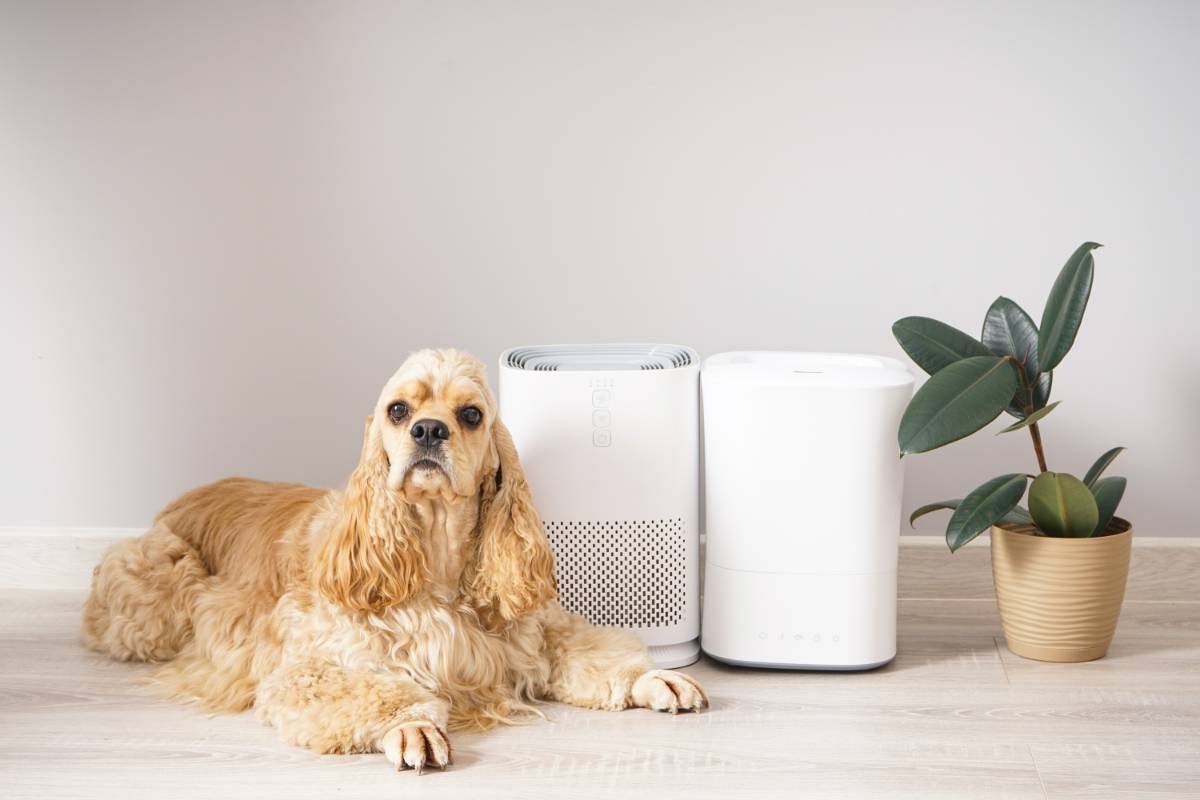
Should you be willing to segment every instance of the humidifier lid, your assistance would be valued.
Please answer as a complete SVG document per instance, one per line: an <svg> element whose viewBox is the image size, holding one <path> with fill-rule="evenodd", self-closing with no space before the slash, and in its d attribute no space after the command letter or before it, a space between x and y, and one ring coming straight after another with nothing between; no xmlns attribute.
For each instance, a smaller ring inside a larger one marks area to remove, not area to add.
<svg viewBox="0 0 1200 800"><path fill-rule="evenodd" d="M886 388L911 385L914 378L900 361L887 357L859 354L770 351L739 351L716 354L705 360L703 370L706 381L716 381L757 386L793 386L817 388L848 388L865 389Z"/></svg>

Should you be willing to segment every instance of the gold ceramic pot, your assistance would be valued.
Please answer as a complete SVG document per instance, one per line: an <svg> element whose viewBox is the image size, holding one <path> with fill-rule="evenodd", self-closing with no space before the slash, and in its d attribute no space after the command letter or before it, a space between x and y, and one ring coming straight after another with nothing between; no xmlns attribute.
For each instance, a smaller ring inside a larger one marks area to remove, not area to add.
<svg viewBox="0 0 1200 800"><path fill-rule="evenodd" d="M1018 655L1037 660L1059 662L1081 662L1102 658L1108 651L1118 620L1124 596L1131 549L1132 527L1126 520L1114 518L1103 536L1086 538L1056 538L1037 534L1032 526L993 526L991 530L992 568L1001 621L1009 649Z"/></svg>

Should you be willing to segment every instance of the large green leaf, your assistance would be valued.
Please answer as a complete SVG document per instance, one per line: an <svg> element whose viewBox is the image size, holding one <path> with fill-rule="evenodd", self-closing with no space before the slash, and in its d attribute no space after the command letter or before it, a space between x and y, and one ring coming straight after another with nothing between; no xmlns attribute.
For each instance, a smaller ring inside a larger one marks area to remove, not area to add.
<svg viewBox="0 0 1200 800"><path fill-rule="evenodd" d="M914 362L929 374L933 375L947 366L964 358L988 355L990 351L980 342L962 331L940 321L925 317L914 316L901 319L893 324L892 331L897 341Z"/></svg>
<svg viewBox="0 0 1200 800"><path fill-rule="evenodd" d="M1085 242L1072 255L1063 267L1052 288L1043 312L1037 348L1039 355L1041 371L1051 372L1063 359L1073 344L1081 323L1091 291L1094 269L1094 261L1091 251L1101 246L1093 242Z"/></svg>
<svg viewBox="0 0 1200 800"><path fill-rule="evenodd" d="M1111 521L1123 496L1126 486L1126 478L1117 476L1113 476L1098 481L1091 489L1097 504L1099 514L1099 518L1092 535L1097 536L1103 533Z"/></svg>
<svg viewBox="0 0 1200 800"><path fill-rule="evenodd" d="M997 435L1018 430L1029 426L1039 421L1053 411L1060 401L1055 402L1035 411L1023 419L999 431Z"/></svg>
<svg viewBox="0 0 1200 800"><path fill-rule="evenodd" d="M982 327L981 342L996 356L1010 355L1023 363L1027 380L1032 384L1040 373L1037 348L1038 340L1038 328L1029 315L1016 303L1008 298L1001 296L996 299L988 310Z"/></svg>
<svg viewBox="0 0 1200 800"><path fill-rule="evenodd" d="M915 510L910 517L910 526L914 526L917 519L936 510L956 509L963 499L951 499L924 505ZM1032 524L1033 520L1027 509L1017 505L1001 517L1000 521L1013 524Z"/></svg>
<svg viewBox="0 0 1200 800"><path fill-rule="evenodd" d="M1099 516L1098 505L1092 493L1082 481L1068 474L1047 471L1037 476L1029 490L1029 509L1036 524L1046 535L1064 537L1090 537L1097 526Z"/></svg>
<svg viewBox="0 0 1200 800"><path fill-rule="evenodd" d="M1119 446L1111 449L1098 458L1085 475L1083 482L1090 488L1094 488L1097 481L1106 469L1125 448Z"/></svg>
<svg viewBox="0 0 1200 800"><path fill-rule="evenodd" d="M1043 408L1048 401L1052 381L1050 373L1040 373L1037 348L1038 328L1029 315L1015 302L1005 297L998 297L989 308L982 327L981 338L984 345L994 354L1000 356L1010 355L1024 364L1025 382L1032 386L1032 405L1035 410ZM1006 411L1018 419L1025 419L1025 408L1030 401L1023 384L1016 392Z"/></svg>
<svg viewBox="0 0 1200 800"><path fill-rule="evenodd" d="M1009 361L991 355L967 358L949 365L932 376L913 397L905 411L899 427L898 440L901 454L926 452L962 438L978 430L996 418L1006 407L1019 381L1017 370Z"/></svg>
<svg viewBox="0 0 1200 800"><path fill-rule="evenodd" d="M955 551L975 538L982 532L1000 520L1017 505L1024 493L1027 485L1027 475L1020 473L998 476L986 482L967 495L958 506L951 517L946 530L946 540L951 552Z"/></svg>

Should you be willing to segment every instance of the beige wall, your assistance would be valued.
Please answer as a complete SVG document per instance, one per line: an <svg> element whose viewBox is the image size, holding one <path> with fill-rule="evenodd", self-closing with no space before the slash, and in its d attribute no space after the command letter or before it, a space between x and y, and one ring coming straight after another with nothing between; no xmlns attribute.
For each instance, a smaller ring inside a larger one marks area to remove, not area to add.
<svg viewBox="0 0 1200 800"><path fill-rule="evenodd" d="M4 3L0 16L0 525L138 526L181 489L231 473L339 484L356 458L361 421L383 381L411 348L457 344L493 363L502 348L518 343L615 339L681 341L706 354L749 347L898 353L888 327L900 315L929 313L974 332L991 300L1003 292L1037 315L1060 263L1085 238L1104 242L1089 319L1054 385L1061 406L1044 426L1051 467L1079 472L1112 444L1130 445L1117 468L1131 480L1125 511L1146 535L1194 534L1190 499L1200 485L1200 360L1194 315L1198 292L1200 5L1185 2L930 4L604 2L490 3ZM907 504L953 496L998 473L1035 467L1025 438L984 435L909 463Z"/></svg>

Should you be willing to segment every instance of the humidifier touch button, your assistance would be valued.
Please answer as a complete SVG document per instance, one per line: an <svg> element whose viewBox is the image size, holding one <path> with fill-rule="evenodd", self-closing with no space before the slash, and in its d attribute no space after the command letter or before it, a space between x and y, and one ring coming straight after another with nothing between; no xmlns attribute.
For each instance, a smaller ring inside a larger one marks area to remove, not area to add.
<svg viewBox="0 0 1200 800"><path fill-rule="evenodd" d="M872 356L816 353L742 352L714 355L705 361L701 375L705 440L706 560L701 647L715 658L733 663L771 667L843 670L876 667L894 658L896 646L896 571L903 468L896 449L895 432L912 390L913 378L897 360Z"/></svg>

